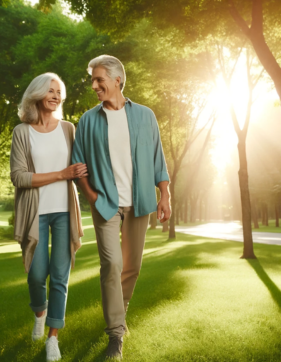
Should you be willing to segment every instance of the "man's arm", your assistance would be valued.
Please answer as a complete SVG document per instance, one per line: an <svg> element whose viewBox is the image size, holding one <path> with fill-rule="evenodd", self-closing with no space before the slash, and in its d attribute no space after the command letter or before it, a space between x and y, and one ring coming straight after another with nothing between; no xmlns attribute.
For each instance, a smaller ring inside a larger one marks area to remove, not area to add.
<svg viewBox="0 0 281 362"><path fill-rule="evenodd" d="M163 223L169 219L171 215L170 197L169 186L169 182L167 181L162 181L157 184L160 191L160 201L158 202L157 209L157 218L161 221L159 222Z"/></svg>
<svg viewBox="0 0 281 362"><path fill-rule="evenodd" d="M160 200L157 206L157 217L160 221L162 223L166 221L170 218L171 214L170 196L169 187L169 176L168 174L160 136L158 125L156 118L152 111L151 117L154 145L154 161L155 181L155 185L159 188L160 192Z"/></svg>
<svg viewBox="0 0 281 362"><path fill-rule="evenodd" d="M77 183L79 187L80 188L90 204L91 205L95 204L96 200L97 200L98 196L97 192L94 191L91 186L87 177L83 177L85 178L78 179L77 182Z"/></svg>
<svg viewBox="0 0 281 362"><path fill-rule="evenodd" d="M82 163L86 163L86 157L84 141L84 134L85 132L83 122L83 116L82 116L79 122L76 130L72 153L72 162L73 164L81 162ZM88 177L83 177L81 178L77 178L74 180L77 184L83 193L90 204L94 204L96 202L98 195L92 188L89 182L89 181Z"/></svg>

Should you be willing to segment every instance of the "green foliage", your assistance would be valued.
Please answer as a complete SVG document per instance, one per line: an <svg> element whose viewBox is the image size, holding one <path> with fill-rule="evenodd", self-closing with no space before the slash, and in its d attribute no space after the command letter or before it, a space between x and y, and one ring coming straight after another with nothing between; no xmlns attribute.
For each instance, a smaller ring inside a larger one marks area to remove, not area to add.
<svg viewBox="0 0 281 362"><path fill-rule="evenodd" d="M14 211L14 198L10 196L11 197L3 197L0 202L0 203L2 207L1 206L1 211Z"/></svg>
<svg viewBox="0 0 281 362"><path fill-rule="evenodd" d="M14 192L13 186L10 180L10 176L9 159L10 153L11 139L9 127L8 127L1 133L0 134L0 198L12 196Z"/></svg>
<svg viewBox="0 0 281 362"><path fill-rule="evenodd" d="M81 211L88 212L90 212L91 211L89 202L88 201L82 192L79 192L79 200Z"/></svg>
<svg viewBox="0 0 281 362"><path fill-rule="evenodd" d="M159 1L141 0L136 1L130 0L94 0L87 2L80 0L66 0L72 7L73 11L79 14L85 14L88 20L92 23L95 28L114 36L119 40L131 31L137 23L143 19L147 19L157 26L158 29L166 29L172 26L180 30L185 36L187 42L193 42L197 43L206 39L207 36L212 35L228 36L233 37L234 35L244 37L241 33L230 14L228 0L176 0L172 1L166 0ZM279 15L281 10L281 4L279 0L269 0L263 2L264 14L264 30L269 46L278 52L278 38L280 38L280 30L281 20ZM238 0L234 0L234 4L247 23L251 24L251 19L252 1Z"/></svg>
<svg viewBox="0 0 281 362"><path fill-rule="evenodd" d="M9 225L14 226L15 218L15 213L13 212L11 216L8 220ZM8 210L3 210L6 211Z"/></svg>
<svg viewBox="0 0 281 362"><path fill-rule="evenodd" d="M22 68L15 54L15 49L19 41L24 37L30 36L36 29L41 17L41 13L39 13L34 9L29 6L24 5L18 1L12 1L8 7L0 7L0 31L1 35L0 40L0 134L7 128L11 129L18 123L17 110L17 105L22 94L21 82L22 76L27 70L26 66Z"/></svg>
<svg viewBox="0 0 281 362"><path fill-rule="evenodd" d="M8 226L10 227L0 227L0 240L3 240L12 241L14 236L14 227L12 226Z"/></svg>

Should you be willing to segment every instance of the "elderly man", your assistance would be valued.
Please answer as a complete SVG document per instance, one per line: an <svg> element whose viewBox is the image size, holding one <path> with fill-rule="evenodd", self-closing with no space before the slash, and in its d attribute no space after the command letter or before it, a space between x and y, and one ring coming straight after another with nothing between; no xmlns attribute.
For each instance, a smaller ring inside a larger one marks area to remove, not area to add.
<svg viewBox="0 0 281 362"><path fill-rule="evenodd" d="M101 267L100 272L103 312L107 326L105 330L109 337L109 342L107 350L107 357L122 359L122 350L123 336L126 330L125 315L140 271L146 231L148 225L149 213L157 211L157 216L161 223L169 219L171 212L169 198L169 180L157 123L154 113L147 107L134 103L122 94L125 84L125 71L123 65L117 58L107 55L103 55L91 60L88 67L88 71L92 76L92 88L96 93L101 103L97 106L83 114L78 124L71 162L76 163L81 162L87 164L89 176L78 180L78 184L91 206L92 214L96 235ZM160 189L161 197L157 205L156 200L155 185ZM122 245L120 248L120 223L122 236Z"/></svg>

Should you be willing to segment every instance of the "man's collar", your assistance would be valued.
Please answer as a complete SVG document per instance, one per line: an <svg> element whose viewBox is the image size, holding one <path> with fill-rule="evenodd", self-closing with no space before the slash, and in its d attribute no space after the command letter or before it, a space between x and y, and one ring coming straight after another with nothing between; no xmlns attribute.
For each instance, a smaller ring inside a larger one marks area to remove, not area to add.
<svg viewBox="0 0 281 362"><path fill-rule="evenodd" d="M125 97L125 104L129 104L132 105L132 102L129 98ZM98 108L98 112L102 109L103 111L103 102L102 102L97 106Z"/></svg>

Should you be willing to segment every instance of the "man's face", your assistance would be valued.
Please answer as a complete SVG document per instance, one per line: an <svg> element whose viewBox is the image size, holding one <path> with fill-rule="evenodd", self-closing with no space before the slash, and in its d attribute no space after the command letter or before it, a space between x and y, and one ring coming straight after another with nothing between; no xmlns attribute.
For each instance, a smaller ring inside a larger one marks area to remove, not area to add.
<svg viewBox="0 0 281 362"><path fill-rule="evenodd" d="M119 78L114 80L109 77L106 72L105 68L101 67L97 67L92 70L92 88L97 94L99 100L102 101L106 101L111 99L115 97L120 90L119 86L120 82Z"/></svg>

